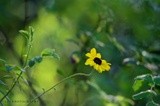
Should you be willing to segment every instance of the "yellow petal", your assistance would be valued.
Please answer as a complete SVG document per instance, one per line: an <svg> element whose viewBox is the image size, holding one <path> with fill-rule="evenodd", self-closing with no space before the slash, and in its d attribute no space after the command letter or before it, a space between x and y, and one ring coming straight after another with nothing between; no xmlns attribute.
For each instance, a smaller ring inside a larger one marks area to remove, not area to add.
<svg viewBox="0 0 160 106"><path fill-rule="evenodd" d="M111 65L111 63L106 63L109 65Z"/></svg>
<svg viewBox="0 0 160 106"><path fill-rule="evenodd" d="M102 73L103 70L101 66L99 66L98 72L101 73Z"/></svg>
<svg viewBox="0 0 160 106"><path fill-rule="evenodd" d="M98 65L96 64L92 67L94 67L94 69L98 71Z"/></svg>
<svg viewBox="0 0 160 106"><path fill-rule="evenodd" d="M92 60L90 63L90 66L94 66L95 64Z"/></svg>
<svg viewBox="0 0 160 106"><path fill-rule="evenodd" d="M105 65L103 66L106 71L109 71L110 70L110 66L109 65Z"/></svg>
<svg viewBox="0 0 160 106"><path fill-rule="evenodd" d="M85 63L85 65L89 65L91 61L88 59L87 59Z"/></svg>
<svg viewBox="0 0 160 106"><path fill-rule="evenodd" d="M85 65L88 65L93 66L94 64L94 63L91 59L87 59L85 63Z"/></svg>
<svg viewBox="0 0 160 106"><path fill-rule="evenodd" d="M89 53L84 54L88 57L91 57L91 54Z"/></svg>
<svg viewBox="0 0 160 106"><path fill-rule="evenodd" d="M110 66L106 66L105 70L106 68L106 71L108 71L110 70Z"/></svg>
<svg viewBox="0 0 160 106"><path fill-rule="evenodd" d="M107 71L111 70L110 69L110 65L112 64L106 62L105 60L102 60L102 67Z"/></svg>
<svg viewBox="0 0 160 106"><path fill-rule="evenodd" d="M102 64L107 64L106 60L102 60Z"/></svg>
<svg viewBox="0 0 160 106"><path fill-rule="evenodd" d="M92 48L90 52L92 56L93 55L96 56L96 49L94 48Z"/></svg>
<svg viewBox="0 0 160 106"><path fill-rule="evenodd" d="M101 54L99 53L97 53L96 57L101 58Z"/></svg>

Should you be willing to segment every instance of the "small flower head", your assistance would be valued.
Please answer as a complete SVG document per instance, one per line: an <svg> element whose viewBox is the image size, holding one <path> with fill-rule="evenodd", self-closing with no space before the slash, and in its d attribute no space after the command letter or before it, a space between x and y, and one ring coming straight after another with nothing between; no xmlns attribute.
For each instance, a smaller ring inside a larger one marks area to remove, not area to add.
<svg viewBox="0 0 160 106"><path fill-rule="evenodd" d="M107 71L111 70L110 69L110 65L112 64L108 63L107 62L106 60L102 60L101 58L101 54L96 52L96 49L94 48L93 47L90 51L90 53L86 53L86 55L88 58L85 63L85 65L90 65L91 66L100 73L101 73L106 70Z"/></svg>

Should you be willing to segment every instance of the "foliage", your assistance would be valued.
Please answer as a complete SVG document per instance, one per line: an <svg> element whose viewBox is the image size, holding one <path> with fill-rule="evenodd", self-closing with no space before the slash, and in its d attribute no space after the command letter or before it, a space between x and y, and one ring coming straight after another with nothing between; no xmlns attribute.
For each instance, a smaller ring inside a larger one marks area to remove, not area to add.
<svg viewBox="0 0 160 106"><path fill-rule="evenodd" d="M70 106L128 106L132 105L137 106L156 106L160 105L160 71L160 19L159 21L160 4L160 0L76 0L27 0L23 1L15 0L1 0L0 3L0 59L0 99L5 97L1 105L18 105L10 101L19 100L30 101L35 106L41 105ZM106 72L98 73L95 70L91 75L90 73L93 67L85 66L86 58L85 54L91 50L91 48L95 48L104 57L102 58L111 64L111 70ZM56 90L54 92L47 93L50 87ZM27 30L18 30L28 28L28 26L33 26L35 30L31 27ZM10 91L10 90L14 84L14 89ZM6 94L9 90L10 94ZM53 86L58 83L58 86ZM69 77L73 75L74 77Z"/></svg>

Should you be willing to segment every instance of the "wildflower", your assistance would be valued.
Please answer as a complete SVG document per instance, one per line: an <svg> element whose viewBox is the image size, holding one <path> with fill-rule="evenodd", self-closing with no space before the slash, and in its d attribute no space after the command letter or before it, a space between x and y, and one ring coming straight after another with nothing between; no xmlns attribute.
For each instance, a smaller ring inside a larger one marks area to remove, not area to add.
<svg viewBox="0 0 160 106"><path fill-rule="evenodd" d="M101 59L101 54L96 52L96 49L94 48L93 47L90 51L90 53L86 53L87 58L88 57L90 57L86 60L85 65L90 65L91 66L100 73L101 73L106 70L107 71L111 70L110 69L110 65L112 65L105 60Z"/></svg>

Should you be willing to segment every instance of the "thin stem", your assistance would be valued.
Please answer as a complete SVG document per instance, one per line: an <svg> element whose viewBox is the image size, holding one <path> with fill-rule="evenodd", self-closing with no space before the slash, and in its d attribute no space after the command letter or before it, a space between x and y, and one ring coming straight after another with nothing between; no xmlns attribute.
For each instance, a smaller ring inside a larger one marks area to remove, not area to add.
<svg viewBox="0 0 160 106"><path fill-rule="evenodd" d="M29 40L29 44L26 56L27 56L25 60L23 68L24 67L27 65L28 57L29 59L29 54L31 50L31 46L32 47L30 43L31 43Z"/></svg>
<svg viewBox="0 0 160 106"><path fill-rule="evenodd" d="M15 82L14 82L12 86L4 96L0 99L0 103L6 98L13 89L21 76L23 73L23 71L21 71Z"/></svg>
<svg viewBox="0 0 160 106"><path fill-rule="evenodd" d="M29 102L27 106L28 106L37 99L39 98L48 92L53 89L57 86L64 82L65 81L72 78L76 76L90 76L92 72L88 74L82 73L77 73L69 76L63 79L56 84L51 87L50 88L46 90L42 93L34 98Z"/></svg>
<svg viewBox="0 0 160 106"><path fill-rule="evenodd" d="M18 76L17 78L10 89L8 91L0 100L0 103L2 103L2 102L9 94L13 89L19 80L22 75L24 71L21 70L21 71ZM32 46L31 43L32 41L29 39L28 45L27 56L23 65L23 68L21 69L26 70L27 66L27 63L29 56L30 51ZM26 25L28 20L28 13L27 15L28 11L27 6L28 8L27 1L29 0L25 0L25 20L24 25ZM12 50L13 51L14 51L13 47Z"/></svg>
<svg viewBox="0 0 160 106"><path fill-rule="evenodd" d="M19 79L22 75L24 71L21 70L21 71L17 78L10 89L8 91L0 100L0 103L6 98L13 89L19 80ZM27 66L27 63L29 56L30 51L32 46L31 47L31 42L29 40L28 46L29 44L27 52L27 56L25 60L24 65L22 69L25 70L26 70Z"/></svg>

